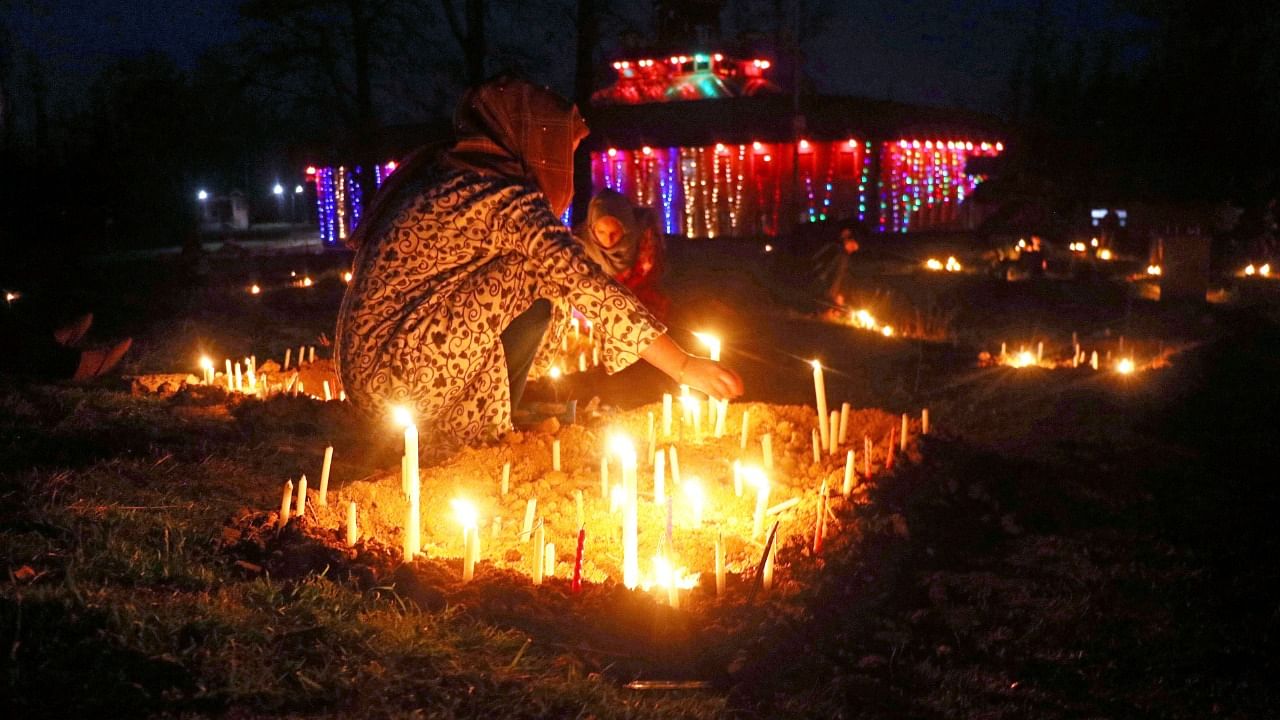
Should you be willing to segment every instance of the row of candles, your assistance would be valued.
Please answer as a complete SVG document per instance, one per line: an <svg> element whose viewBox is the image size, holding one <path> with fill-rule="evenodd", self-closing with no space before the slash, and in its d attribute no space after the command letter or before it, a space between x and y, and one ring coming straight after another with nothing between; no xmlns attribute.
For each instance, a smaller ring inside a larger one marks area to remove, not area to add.
<svg viewBox="0 0 1280 720"><path fill-rule="evenodd" d="M1007 344L1002 342L999 354L995 359L996 364L1004 365L1018 369L1031 367L1052 368L1058 367L1062 364L1044 358L1044 341L1039 341L1034 350L1023 346L1015 353L1008 353ZM1072 342L1073 353L1069 362L1072 369L1087 366L1093 370L1099 370L1101 365L1098 351L1094 350L1087 354L1081 346L1075 333L1073 333ZM1112 363L1112 352L1108 350L1103 360L1119 374L1128 375L1136 371L1138 367L1133 358L1125 353L1124 337L1120 336L1116 359Z"/></svg>
<svg viewBox="0 0 1280 720"><path fill-rule="evenodd" d="M271 385L267 372L259 372L257 357L252 355L233 363L230 357L224 360L225 372L218 372L212 360L207 356L203 356L198 360L205 386L225 385L226 392L266 397L279 393L297 396L306 394L304 383L296 370L283 384ZM302 366L315 363L315 346L299 346L297 368L300 372ZM340 389L335 397L328 379L322 381L322 396L309 395L315 399L346 401L345 392ZM287 348L279 372L287 373L293 360L293 348Z"/></svg>
<svg viewBox="0 0 1280 720"><path fill-rule="evenodd" d="M304 273L300 275L295 271L291 271L288 287L297 288L311 288L316 284L316 280L308 273ZM245 287L246 292L251 295L259 295L264 292L264 288L259 282L255 282ZM348 284L352 281L353 275L351 271L343 271L340 276L344 283Z"/></svg>

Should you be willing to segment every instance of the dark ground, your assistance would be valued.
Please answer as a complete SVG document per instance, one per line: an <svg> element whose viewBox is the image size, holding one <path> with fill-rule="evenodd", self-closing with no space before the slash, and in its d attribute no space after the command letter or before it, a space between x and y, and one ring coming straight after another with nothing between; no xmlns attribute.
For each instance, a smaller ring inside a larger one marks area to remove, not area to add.
<svg viewBox="0 0 1280 720"><path fill-rule="evenodd" d="M639 697L564 671L562 654L531 651L532 670L512 675L505 667L521 643L510 631L347 592L329 581L240 580L207 551L208 539L240 504L270 506L268 485L318 448L327 414L281 409L285 422L176 423L164 401L131 398L110 381L86 389L2 381L0 398L0 553L10 576L0 584L0 703L23 717L83 715L402 716L424 707L427 716L950 717L1268 717L1277 715L1277 565L1275 441L1280 411L1280 329L1266 308L1169 308L1130 299L1122 285L1045 281L1009 284L970 275L942 278L888 273L868 259L867 294L886 318L913 308L939 317L955 344L890 339L809 319L795 267L745 244L676 248L674 332L711 328L725 336L725 360L743 373L751 401L811 403L813 389L802 361L822 357L832 400L902 412L929 406L935 427L920 460L881 482L857 517L863 531L831 551L821 572L804 569L788 602L765 606L736 637L738 652L706 694ZM344 256L212 259L204 277L180 271L173 260L104 264L27 293L33 306L49 294L66 299L51 316L91 302L101 337L128 332L138 339L126 372L194 370L197 354L275 356L332 329ZM1042 339L1061 349L1074 329L1088 342L1184 347L1167 369L1133 375L975 367L978 350ZM612 378L573 378L571 391L621 405L652 401L660 390L654 372L640 368ZM285 285L290 271L312 273L318 287L248 296L245 285ZM173 520L124 512L132 506L178 508ZM219 611L202 622L209 597L219 597ZM440 645L419 647L424 628Z"/></svg>

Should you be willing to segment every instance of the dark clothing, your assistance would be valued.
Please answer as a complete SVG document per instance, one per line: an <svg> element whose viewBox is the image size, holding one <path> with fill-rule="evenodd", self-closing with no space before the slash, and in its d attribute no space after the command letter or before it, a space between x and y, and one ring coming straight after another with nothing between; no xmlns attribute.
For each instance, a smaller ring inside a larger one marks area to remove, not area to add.
<svg viewBox="0 0 1280 720"><path fill-rule="evenodd" d="M529 309L516 316L500 336L507 362L508 382L510 389L510 402L512 409L518 408L535 358L551 319L551 303L543 297L533 302Z"/></svg>
<svg viewBox="0 0 1280 720"><path fill-rule="evenodd" d="M81 351L58 344L50 332L38 329L24 322L6 307L0 307L0 362L0 374L18 375L48 379L65 379L73 377L79 365Z"/></svg>

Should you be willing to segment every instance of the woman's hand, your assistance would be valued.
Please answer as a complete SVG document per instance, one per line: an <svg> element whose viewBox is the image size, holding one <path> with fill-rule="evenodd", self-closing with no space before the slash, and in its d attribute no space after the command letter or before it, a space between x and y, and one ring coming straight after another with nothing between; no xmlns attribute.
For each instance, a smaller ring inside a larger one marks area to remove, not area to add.
<svg viewBox="0 0 1280 720"><path fill-rule="evenodd" d="M703 358L690 356L681 376L677 378L681 382L714 398L721 399L733 399L743 394L743 384L741 378L732 370L716 362Z"/></svg>

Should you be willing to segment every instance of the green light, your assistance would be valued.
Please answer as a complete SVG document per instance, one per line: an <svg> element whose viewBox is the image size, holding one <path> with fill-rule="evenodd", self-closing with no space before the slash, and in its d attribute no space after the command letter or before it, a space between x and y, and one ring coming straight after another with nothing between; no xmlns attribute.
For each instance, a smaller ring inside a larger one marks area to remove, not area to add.
<svg viewBox="0 0 1280 720"><path fill-rule="evenodd" d="M694 61L697 63L710 62L710 56L705 54L694 54Z"/></svg>

